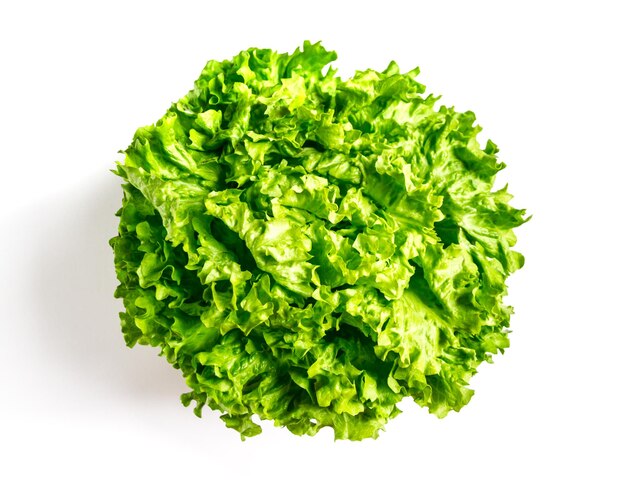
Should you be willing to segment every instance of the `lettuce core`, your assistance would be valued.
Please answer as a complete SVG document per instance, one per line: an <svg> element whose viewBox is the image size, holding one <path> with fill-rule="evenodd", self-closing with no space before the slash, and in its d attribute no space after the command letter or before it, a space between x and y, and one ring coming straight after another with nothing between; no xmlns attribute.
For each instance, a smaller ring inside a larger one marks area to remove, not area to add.
<svg viewBox="0 0 626 489"><path fill-rule="evenodd" d="M490 141L481 149L474 114L440 106L416 79L419 69L402 74L393 62L383 71L365 70L344 81L328 65L337 55L309 42L292 54L281 54L265 49L250 49L225 62L209 61L191 91L172 106L156 124L138 129L115 173L125 181L118 236L111 239L119 283L115 294L124 301L121 323L126 345L144 344L159 348L163 356L183 374L191 391L181 396L185 406L194 401L198 417L205 405L222 412L223 421L246 437L262 432L252 415L271 420L295 433L312 435L329 425L340 440L374 437L399 411L396 404L408 395L439 418L466 405L473 393L467 384L479 365L507 347L511 307L503 304L506 277L524 264L522 255L511 249L516 240L512 229L524 222L524 211L511 208L506 188L492 192L495 174L505 166L496 158L497 146Z"/></svg>

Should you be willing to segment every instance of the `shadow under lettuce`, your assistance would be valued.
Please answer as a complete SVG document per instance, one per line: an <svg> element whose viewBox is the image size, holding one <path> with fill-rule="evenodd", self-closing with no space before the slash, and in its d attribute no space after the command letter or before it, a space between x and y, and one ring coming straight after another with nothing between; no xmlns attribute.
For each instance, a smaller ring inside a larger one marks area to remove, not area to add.
<svg viewBox="0 0 626 489"><path fill-rule="evenodd" d="M118 314L122 307L121 301L113 298L113 293L117 283L109 239L116 234L118 219L114 214L121 205L121 189L119 180L112 174L86 182L70 194L60 195L41 211L41 217L37 218L40 254L36 256L33 265L33 283L37 320L41 330L35 333L44 343L41 353L50 356L51 364L62 371L78 394L100 397L108 403L117 398L122 398L153 402L157 399L177 400L178 396L187 390L181 373L171 367L155 348L137 346L131 350L126 347L121 331Z"/></svg>

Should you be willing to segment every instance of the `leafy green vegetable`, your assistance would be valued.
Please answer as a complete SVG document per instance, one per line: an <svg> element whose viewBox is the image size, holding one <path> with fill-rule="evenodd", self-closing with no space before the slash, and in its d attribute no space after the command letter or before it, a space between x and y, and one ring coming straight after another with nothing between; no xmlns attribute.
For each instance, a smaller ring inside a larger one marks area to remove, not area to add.
<svg viewBox="0 0 626 489"><path fill-rule="evenodd" d="M398 412L397 403L407 395L439 417L464 406L474 393L467 386L478 365L506 347L511 308L503 304L506 277L523 264L523 256L511 249L516 240L512 229L524 222L524 211L510 208L507 189L492 191L495 175L504 165L496 159L497 147L490 141L481 149L474 114L444 107L416 81L417 69L403 75L393 61L384 72L365 70L344 81L327 65L337 57L319 44L306 43L291 55L260 49L244 50L230 61L208 63L192 89L154 125L139 129L115 172L126 181L118 236L111 240L119 284L115 296L123 298L122 329L128 347L138 343L156 346L173 366L181 370L191 391L181 397L185 406L195 400L197 416L205 405L222 412L224 422L245 437L261 433L252 415L271 420L297 434L314 434L324 426L333 427L336 438L356 440L374 436Z"/></svg>

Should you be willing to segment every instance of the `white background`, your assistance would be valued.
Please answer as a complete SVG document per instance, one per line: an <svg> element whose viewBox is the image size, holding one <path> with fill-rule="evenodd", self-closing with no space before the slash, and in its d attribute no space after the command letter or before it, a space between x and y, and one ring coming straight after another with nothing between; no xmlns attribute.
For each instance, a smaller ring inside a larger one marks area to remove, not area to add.
<svg viewBox="0 0 626 489"><path fill-rule="evenodd" d="M334 2L211 1L171 2L168 8L156 2L3 2L0 11L0 352L0 486L7 488L46 487L441 487L626 487L626 478L617 465L626 459L624 410L626 359L624 205L626 109L625 33L618 1L560 2ZM367 67L382 69L394 58L404 71L420 65L420 80L446 104L474 111L485 134L500 146L507 167L499 176L515 196L514 205L527 208L534 218L519 230L519 248L528 264L511 279L509 301L515 308L511 348L492 365L483 366L472 383L477 395L463 411L440 421L408 402L377 441L333 442L331 431L303 439L265 423L263 435L244 442L209 411L199 420L177 400L186 389L180 375L149 347L125 348L117 319L120 303L111 297L116 283L108 239L116 233L115 212L120 204L119 181L108 172L137 127L155 122L173 101L186 93L208 59L225 59L252 45L291 52L307 38L339 52L338 66L343 76Z"/></svg>

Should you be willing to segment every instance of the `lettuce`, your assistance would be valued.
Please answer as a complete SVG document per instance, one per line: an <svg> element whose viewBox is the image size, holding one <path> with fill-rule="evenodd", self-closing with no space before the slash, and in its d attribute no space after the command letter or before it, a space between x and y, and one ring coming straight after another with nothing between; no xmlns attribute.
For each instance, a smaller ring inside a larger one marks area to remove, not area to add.
<svg viewBox="0 0 626 489"><path fill-rule="evenodd" d="M399 414L398 402L408 396L440 418L463 407L473 395L467 384L479 365L507 347L511 307L503 304L506 277L524 264L522 255L511 249L515 242L514 228L525 222L524 211L511 208L506 188L492 192L495 174L504 167L492 142L479 146L474 114L440 106L416 79L418 69L403 74L393 61L384 71L365 70L344 81L327 65L337 57L319 44L306 43L291 55L251 48L224 62L209 61L191 91L172 106L156 124L139 129L115 172L125 181L118 236L111 239L119 283L116 293L124 302L121 324L127 346L152 345L184 376L191 391L181 397L185 406L194 401L198 417L205 405L221 412L223 421L246 437L262 432L255 417L271 420L295 433L312 435L329 425L338 439L375 438L388 420Z"/></svg>

